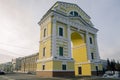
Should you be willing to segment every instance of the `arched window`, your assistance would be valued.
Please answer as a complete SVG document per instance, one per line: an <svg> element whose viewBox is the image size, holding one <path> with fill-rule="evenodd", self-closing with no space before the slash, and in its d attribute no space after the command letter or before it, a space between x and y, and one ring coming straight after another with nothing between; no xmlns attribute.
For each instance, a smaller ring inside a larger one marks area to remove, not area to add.
<svg viewBox="0 0 120 80"><path fill-rule="evenodd" d="M74 16L73 11L71 11L70 14L71 15L73 16L73 14Z"/></svg>
<svg viewBox="0 0 120 80"><path fill-rule="evenodd" d="M44 29L44 33L43 37L46 37L46 28Z"/></svg>
<svg viewBox="0 0 120 80"><path fill-rule="evenodd" d="M70 14L72 16L79 16L78 12L74 11L71 11Z"/></svg>

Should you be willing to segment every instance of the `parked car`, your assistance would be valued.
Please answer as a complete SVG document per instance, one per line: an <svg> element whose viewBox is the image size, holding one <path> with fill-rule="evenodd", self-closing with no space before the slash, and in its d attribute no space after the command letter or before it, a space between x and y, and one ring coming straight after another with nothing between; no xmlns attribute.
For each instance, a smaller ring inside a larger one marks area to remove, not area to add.
<svg viewBox="0 0 120 80"><path fill-rule="evenodd" d="M5 75L5 72L0 70L0 75Z"/></svg>

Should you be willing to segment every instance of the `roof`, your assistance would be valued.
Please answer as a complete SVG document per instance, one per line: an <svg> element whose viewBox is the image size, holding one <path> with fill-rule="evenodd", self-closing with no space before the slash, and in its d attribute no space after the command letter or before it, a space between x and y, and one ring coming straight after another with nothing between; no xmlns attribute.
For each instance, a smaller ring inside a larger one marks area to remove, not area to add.
<svg viewBox="0 0 120 80"><path fill-rule="evenodd" d="M55 5L60 4L60 3L73 5L77 7L89 18L91 17L85 13L77 4L67 2L57 1L45 14L40 21L46 17L50 12L54 11L56 11L52 9L56 7Z"/></svg>

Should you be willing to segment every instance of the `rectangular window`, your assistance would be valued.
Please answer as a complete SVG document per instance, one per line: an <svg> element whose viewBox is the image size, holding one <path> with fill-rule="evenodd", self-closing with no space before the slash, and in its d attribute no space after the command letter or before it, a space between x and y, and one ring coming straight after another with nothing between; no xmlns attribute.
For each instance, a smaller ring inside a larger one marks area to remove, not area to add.
<svg viewBox="0 0 120 80"><path fill-rule="evenodd" d="M94 53L91 53L91 58L94 59Z"/></svg>
<svg viewBox="0 0 120 80"><path fill-rule="evenodd" d="M42 36L46 37L46 27L44 30L44 35Z"/></svg>
<svg viewBox="0 0 120 80"><path fill-rule="evenodd" d="M90 38L90 44L92 44L92 38L90 36L89 40Z"/></svg>
<svg viewBox="0 0 120 80"><path fill-rule="evenodd" d="M63 28L60 27L59 30L59 36L63 36Z"/></svg>
<svg viewBox="0 0 120 80"><path fill-rule="evenodd" d="M43 49L43 56L45 56L46 50L45 46Z"/></svg>
<svg viewBox="0 0 120 80"><path fill-rule="evenodd" d="M62 66L62 70L66 70L66 64L63 64Z"/></svg>
<svg viewBox="0 0 120 80"><path fill-rule="evenodd" d="M42 68L42 70L45 70L45 65L43 65Z"/></svg>
<svg viewBox="0 0 120 80"><path fill-rule="evenodd" d="M63 47L59 47L59 56L63 56Z"/></svg>

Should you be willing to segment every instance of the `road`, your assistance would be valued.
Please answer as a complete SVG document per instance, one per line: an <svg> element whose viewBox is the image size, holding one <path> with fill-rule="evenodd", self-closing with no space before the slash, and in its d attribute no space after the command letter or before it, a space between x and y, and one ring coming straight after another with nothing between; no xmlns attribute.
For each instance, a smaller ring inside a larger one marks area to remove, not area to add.
<svg viewBox="0 0 120 80"><path fill-rule="evenodd" d="M12 73L10 74L11 73L4 75L0 75L0 80L69 80L71 79L61 78L42 78L38 77L35 75L23 73Z"/></svg>
<svg viewBox="0 0 120 80"><path fill-rule="evenodd" d="M11 73L4 75L0 75L0 80L120 80L120 79L111 79L99 77L81 77L67 78L60 78L56 77L52 78L42 78L36 76L36 75L21 73L14 73L10 74Z"/></svg>

